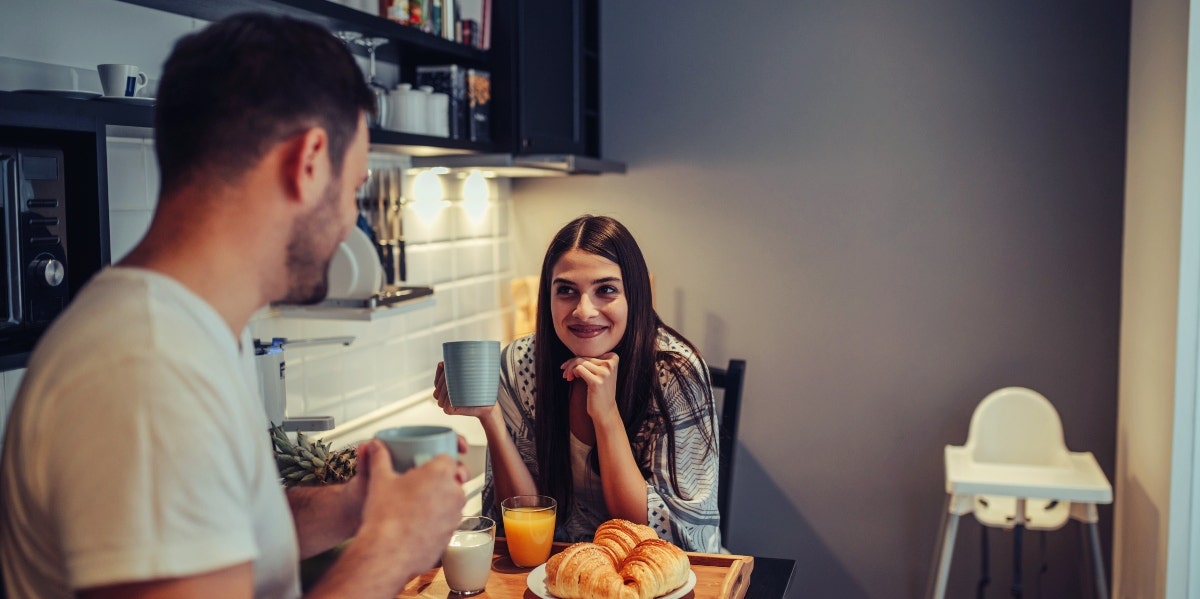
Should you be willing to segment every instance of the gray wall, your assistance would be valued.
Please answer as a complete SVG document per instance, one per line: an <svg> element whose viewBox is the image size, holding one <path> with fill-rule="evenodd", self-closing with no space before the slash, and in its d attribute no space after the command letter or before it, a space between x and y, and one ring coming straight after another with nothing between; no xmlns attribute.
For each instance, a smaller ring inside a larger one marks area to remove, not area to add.
<svg viewBox="0 0 1200 599"><path fill-rule="evenodd" d="M729 546L734 552L797 558L791 597L919 597L924 589L943 500L942 446L964 442L972 409L988 392L1006 385L1026 385L1046 394L1061 412L1070 449L1094 451L1111 480L1114 459L1129 9L1128 2L988 2L949 0L904 3L821 1L737 3L702 0L686 4L603 2L603 102L605 156L630 163L628 175L520 182L514 186L515 269L533 274L552 231L581 212L603 213L622 219L639 239L657 277L657 302L663 317L694 340L714 365L739 356L749 363ZM1042 578L1043 597L1077 597L1077 536L1073 525L1047 539L1048 572ZM961 529L949 597L971 596L978 571L978 525L967 519ZM993 534L993 597L1007 596L1009 534ZM1036 536L1028 540L1027 588L1034 588L1040 548ZM1104 508L1105 554L1111 553L1111 509Z"/></svg>

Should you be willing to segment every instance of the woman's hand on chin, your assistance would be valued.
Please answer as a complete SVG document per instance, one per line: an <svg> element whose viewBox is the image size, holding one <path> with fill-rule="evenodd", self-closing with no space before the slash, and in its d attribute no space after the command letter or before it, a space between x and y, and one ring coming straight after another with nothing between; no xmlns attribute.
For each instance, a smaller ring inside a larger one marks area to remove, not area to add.
<svg viewBox="0 0 1200 599"><path fill-rule="evenodd" d="M561 364L564 378L568 381L582 380L588 387L587 410L593 421L602 420L608 416L619 415L615 398L618 375L618 356L611 351L598 357L575 357Z"/></svg>

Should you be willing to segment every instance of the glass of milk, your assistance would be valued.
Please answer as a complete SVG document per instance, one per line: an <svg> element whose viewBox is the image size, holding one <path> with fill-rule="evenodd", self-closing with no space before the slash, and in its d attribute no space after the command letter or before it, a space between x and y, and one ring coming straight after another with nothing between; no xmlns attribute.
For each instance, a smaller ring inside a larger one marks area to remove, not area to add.
<svg viewBox="0 0 1200 599"><path fill-rule="evenodd" d="M491 570L494 546L495 530L495 522L490 518L479 516L463 518L458 528L453 534L451 540L442 557L442 567L449 589L453 595L464 596L474 595L483 591Z"/></svg>

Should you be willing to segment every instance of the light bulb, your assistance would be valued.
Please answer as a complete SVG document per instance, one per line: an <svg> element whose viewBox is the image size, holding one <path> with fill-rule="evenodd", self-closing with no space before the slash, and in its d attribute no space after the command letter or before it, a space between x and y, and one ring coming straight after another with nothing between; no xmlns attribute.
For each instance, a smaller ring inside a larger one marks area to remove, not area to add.
<svg viewBox="0 0 1200 599"><path fill-rule="evenodd" d="M462 187L462 206L468 217L474 224L482 221L487 211L490 192L488 183L479 171L473 169L463 182Z"/></svg>
<svg viewBox="0 0 1200 599"><path fill-rule="evenodd" d="M440 177L430 171L421 171L413 180L413 200L412 207L420 219L425 222L431 222L437 215L444 203L444 188Z"/></svg>

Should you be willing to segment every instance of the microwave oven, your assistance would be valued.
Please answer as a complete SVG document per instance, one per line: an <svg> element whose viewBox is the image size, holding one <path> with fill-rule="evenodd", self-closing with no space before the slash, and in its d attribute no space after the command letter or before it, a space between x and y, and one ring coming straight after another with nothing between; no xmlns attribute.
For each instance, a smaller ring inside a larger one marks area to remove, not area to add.
<svg viewBox="0 0 1200 599"><path fill-rule="evenodd" d="M35 126L23 126L31 120L28 114L0 111L0 292L0 371L24 367L38 339L96 272L109 262L108 238L107 171L104 129L85 117L41 121Z"/></svg>
<svg viewBox="0 0 1200 599"><path fill-rule="evenodd" d="M63 149L54 147L17 147L0 145L0 283L0 338L7 338L9 343L32 346L32 341L65 307L69 298L69 231L66 211L67 199Z"/></svg>

